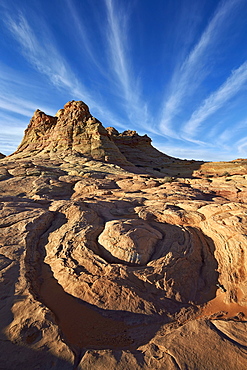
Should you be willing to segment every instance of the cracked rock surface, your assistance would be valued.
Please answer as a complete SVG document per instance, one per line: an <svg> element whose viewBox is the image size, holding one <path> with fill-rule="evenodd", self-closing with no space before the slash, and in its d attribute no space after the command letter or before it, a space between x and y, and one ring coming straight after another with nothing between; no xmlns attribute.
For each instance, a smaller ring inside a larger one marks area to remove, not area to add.
<svg viewBox="0 0 247 370"><path fill-rule="evenodd" d="M0 160L0 345L0 369L10 369L127 369L247 369L247 342L246 338L247 310L246 256L247 252L247 161L207 163L174 159L159 152L151 146L151 140L128 130L121 134L112 128L104 129L100 122L91 116L87 106L81 102L69 102L54 118L36 110L22 143L15 153Z"/></svg>

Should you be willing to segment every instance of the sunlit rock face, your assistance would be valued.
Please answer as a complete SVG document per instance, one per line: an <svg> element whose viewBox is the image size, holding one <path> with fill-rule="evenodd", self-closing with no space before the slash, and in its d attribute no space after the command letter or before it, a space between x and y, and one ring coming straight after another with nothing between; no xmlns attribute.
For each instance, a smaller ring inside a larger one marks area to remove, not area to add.
<svg viewBox="0 0 247 370"><path fill-rule="evenodd" d="M0 160L0 290L1 334L0 369L68 369L72 368L101 370L144 369L226 369L246 370L247 265L247 161L243 159L231 162L207 163L184 161L166 156L152 147L149 138L128 130L121 134L113 128L105 129L97 119L92 117L85 103L71 101L53 117L37 110L30 122L21 145L15 153Z"/></svg>
<svg viewBox="0 0 247 370"><path fill-rule="evenodd" d="M44 154L48 154L53 157L56 156L64 156L71 153L75 155L83 155L102 161L106 160L123 165L129 164L125 157L120 152L118 148L110 138L105 129L99 121L90 114L88 106L84 103L80 101L72 101L65 104L64 108L59 110L55 117L49 116L39 110L36 110L25 132L25 135L16 153L21 154L25 156L28 152L35 156L37 153Z"/></svg>
<svg viewBox="0 0 247 370"><path fill-rule="evenodd" d="M162 239L162 234L157 230L150 226L147 222L140 220L114 220L106 223L104 231L99 236L98 240L100 245L106 249L103 253L110 262L120 262L120 261L135 265L143 265L150 261L150 259L155 250L155 246L158 240Z"/></svg>

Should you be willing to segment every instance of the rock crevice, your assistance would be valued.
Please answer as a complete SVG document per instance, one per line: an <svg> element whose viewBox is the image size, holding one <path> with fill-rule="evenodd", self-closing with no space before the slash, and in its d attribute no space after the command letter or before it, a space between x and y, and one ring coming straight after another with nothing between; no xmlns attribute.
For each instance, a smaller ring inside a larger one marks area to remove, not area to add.
<svg viewBox="0 0 247 370"><path fill-rule="evenodd" d="M1 344L0 363L4 369L50 368L66 370L72 367L80 369L170 369L179 368L199 369L212 368L225 370L222 353L229 369L246 370L246 348L247 286L246 282L247 230L247 161L243 159L230 162L207 163L171 158L152 147L150 138L128 130L120 133L114 128L105 129L99 121L91 115L85 103L71 100L53 117L37 110L30 122L22 142L16 152L0 159L0 279Z"/></svg>

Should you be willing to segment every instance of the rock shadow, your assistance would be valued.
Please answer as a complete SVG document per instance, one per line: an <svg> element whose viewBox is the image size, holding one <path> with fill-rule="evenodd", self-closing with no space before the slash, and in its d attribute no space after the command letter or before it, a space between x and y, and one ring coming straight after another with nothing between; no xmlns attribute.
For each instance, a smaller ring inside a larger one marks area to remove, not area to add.
<svg viewBox="0 0 247 370"><path fill-rule="evenodd" d="M184 304L188 306L192 304L197 305L203 304L214 298L215 298L218 284L218 263L215 257L215 245L213 240L202 232L199 228L192 226L185 226L159 222L155 218L153 214L147 214L145 222L154 229L163 234L162 240L157 240L154 250L149 260L146 264L138 264L130 263L114 255L96 240L93 244L88 243L87 247L111 264L120 265L125 266L129 278L132 284L131 289L135 291L138 296L143 297L149 292L161 300L166 299L171 303L173 301L176 307L180 307ZM130 202L124 200L114 201L114 208L111 202L100 201L97 203L98 211L96 207L88 202L88 207L94 209L105 223L109 221L117 220L121 222L127 220L144 220L136 213L131 211L133 207L138 205L138 201ZM127 284L119 279L117 284ZM118 239L119 246L121 247L121 238ZM113 234L113 243L117 242ZM143 273L145 279L140 278Z"/></svg>
<svg viewBox="0 0 247 370"><path fill-rule="evenodd" d="M31 348L31 345L38 342L41 337L41 332L37 333L36 337L30 335L29 328L21 328L20 336L13 341L7 335L8 326L13 322L14 318L12 311L12 307L15 302L20 301L26 298L22 293L18 294L15 293L15 284L17 283L19 276L19 266L14 265L4 272L4 281L9 282L7 283L0 284L1 297L0 304L1 315L0 326L0 340L1 344L0 359L0 369L9 370L17 369L22 370L38 368L60 370L67 370L71 369L71 363L50 353L50 349L46 346L42 346L42 351ZM12 328L16 329L16 325Z"/></svg>
<svg viewBox="0 0 247 370"><path fill-rule="evenodd" d="M49 233L61 227L67 220L65 215L59 212L55 212L53 222L45 229L41 235L37 235L34 242L32 235L27 243L30 252L26 260L28 273L27 277L29 281L31 291L37 300L38 300L51 310L55 317L55 321L61 332L61 336L65 342L73 352L75 357L75 369L86 350L102 350L109 349L114 351L127 350L133 352L141 363L144 359L140 360L141 353L135 351L140 346L148 343L159 329L163 322L162 318L158 315L149 315L129 312L122 310L112 310L100 308L95 305L86 302L66 292L54 277L50 266L44 262L46 253L45 246L48 243ZM56 218L60 218L58 222L55 222Z"/></svg>
<svg viewBox="0 0 247 370"><path fill-rule="evenodd" d="M104 350L109 349L113 351L127 350L135 353L139 346L149 343L161 326L170 321L173 314L173 321L180 311L188 308L195 313L198 308L196 305L202 304L215 297L218 276L217 269L217 262L214 256L215 247L213 241L203 234L201 230L194 227L184 227L149 220L150 225L164 234L163 240L158 241L155 251L147 264L143 266L138 265L130 266L120 263L109 263L116 266L116 272L123 265L127 277L121 280L117 274L114 284L126 286L141 299L150 301L153 305L154 313L150 315L130 312L123 310L112 310L101 308L75 297L65 291L55 278L50 266L44 261L46 254L45 247L48 243L50 234L68 222L64 213L58 211L49 213L53 215L48 225L34 235L35 231L31 231L27 239L27 249L26 268L31 290L35 297L53 312L55 320L61 331L61 336L75 355L75 367L79 363L86 350ZM167 258L169 253L173 253L173 259L170 263ZM96 251L94 246L90 249L98 255L99 244ZM90 248L90 243L86 243L86 247ZM93 241L93 245L97 245L97 241ZM140 353L136 358L140 361ZM133 204L126 201L125 205ZM101 208L105 203L101 201ZM159 316L157 312L164 313ZM140 217L135 214L135 219ZM61 243L60 248L64 248Z"/></svg>

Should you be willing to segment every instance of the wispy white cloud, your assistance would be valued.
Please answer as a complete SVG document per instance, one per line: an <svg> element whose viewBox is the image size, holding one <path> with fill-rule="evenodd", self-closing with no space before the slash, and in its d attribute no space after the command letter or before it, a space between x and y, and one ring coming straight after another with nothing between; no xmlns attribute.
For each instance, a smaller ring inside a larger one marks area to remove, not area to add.
<svg viewBox="0 0 247 370"><path fill-rule="evenodd" d="M128 99L131 92L130 73L130 66L126 56L127 42L127 17L126 13L122 12L116 12L112 0L105 0L107 11L109 28L108 31L108 38L109 46L113 68L119 82L120 82L123 89L125 93L126 98Z"/></svg>
<svg viewBox="0 0 247 370"><path fill-rule="evenodd" d="M170 144L166 145L162 145L156 144L156 148L162 152L173 157L175 156L182 159L189 159L193 158L195 160L213 161L218 160L230 160L234 159L234 155L228 150L223 150L219 153L218 147L214 147L210 146L206 147L195 147L191 146L187 143L183 145Z"/></svg>
<svg viewBox="0 0 247 370"><path fill-rule="evenodd" d="M62 56L51 42L51 38L49 34L45 35L43 31L38 35L32 28L23 14L20 11L16 16L8 15L6 19L6 24L15 39L19 42L22 52L28 61L40 72L46 75L55 86L59 88L65 88L77 95L83 96L87 100L91 99L89 92L84 88L75 76Z"/></svg>
<svg viewBox="0 0 247 370"><path fill-rule="evenodd" d="M247 154L247 136L245 136L236 143L237 148L238 152L241 156L245 156L246 158Z"/></svg>
<svg viewBox="0 0 247 370"><path fill-rule="evenodd" d="M247 117L239 122L235 123L233 127L232 126L228 128L225 129L219 133L216 134L216 131L213 136L212 134L211 137L215 137L217 138L217 142L221 143L223 145L229 143L232 147L232 144L233 138L240 134L242 130L246 130L247 124Z"/></svg>
<svg viewBox="0 0 247 370"><path fill-rule="evenodd" d="M184 133L190 137L197 135L197 130L203 121L204 121L211 115L221 108L224 104L237 94L245 85L247 82L247 61L238 68L239 69L234 70L228 79L222 84L218 90L212 93L192 115L190 119L183 128Z"/></svg>
<svg viewBox="0 0 247 370"><path fill-rule="evenodd" d="M21 141L23 135L15 135L8 133L6 134L2 134L0 138L0 153L7 155L8 155L14 152L17 148Z"/></svg>
<svg viewBox="0 0 247 370"><path fill-rule="evenodd" d="M31 95L27 93L34 88L38 91L38 86L27 82L27 79L22 78L11 69L1 64L0 67L0 82L1 86L0 97L0 109L4 110L4 111L16 113L30 118L35 110L38 108L44 111L49 114L53 113L50 107L44 105L34 99L30 100L27 96ZM0 116L3 117L3 113L0 113ZM26 98L22 97L26 95Z"/></svg>
<svg viewBox="0 0 247 370"><path fill-rule="evenodd" d="M176 38L169 39L168 44L172 43L174 47L174 56L167 55L168 65L175 56L178 61L175 68L167 94L167 98L162 105L162 120L156 110L151 117L149 110L157 104L156 95L150 98L150 91L157 86L156 92L162 90L162 80L148 81L149 75L144 76L150 84L149 95L145 96L138 76L142 76L142 70L138 70L137 61L134 57L137 51L132 49L132 32L144 30L133 26L132 19L137 19L133 3L115 0L104 0L99 6L86 1L77 8L75 1L63 0L68 7L59 9L56 15L45 4L39 5L45 15L32 11L30 5L17 5L14 12L6 5L2 19L10 33L5 35L7 40L11 34L17 42L5 60L14 54L17 60L9 64L16 67L15 74L6 68L1 75L1 62L0 67L0 144L14 149L21 139L23 129L27 124L35 109L39 108L49 114L53 114L60 108L61 100L67 95L68 99L84 100L89 106L93 115L102 121L104 126L114 126L120 129L137 129L140 134L153 133L155 138L169 144L161 149L168 154L183 158L206 159L222 158L226 159L231 150L229 143L236 127L227 129L227 125L217 120L215 131L208 131L204 137L193 135L208 117L221 108L245 86L247 67L245 63L233 72L229 78L215 91L200 103L196 94L200 86L210 72L210 62L219 55L224 62L224 56L217 47L223 45L224 36L230 29L231 22L235 21L240 12L233 11L245 0L222 0L204 31L198 36L197 31L205 19L200 2L197 9L192 4L193 14L186 8L181 16L183 27L190 25L181 52L176 52ZM159 62L164 51L162 44L164 40L157 35L155 47L160 44L160 49L155 56ZM245 152L247 148L247 139L237 142L239 151ZM143 45L139 44L141 57L142 47L146 46L145 52L150 52L143 33ZM147 107L145 97L156 104ZM242 129L235 135L236 141L241 137ZM205 9L207 13L211 8L204 0ZM181 21L176 32L181 35ZM193 102L194 96L197 103L189 107L188 103ZM148 58L143 65L143 69L148 67ZM196 39L196 45L186 53ZM22 55L29 62L23 63ZM141 22L143 14L137 14ZM210 88L210 78L208 83L205 87ZM156 126L160 123L161 133ZM169 33L169 19L166 27ZM66 31L66 39L61 38ZM213 137L217 135L217 145ZM213 70L215 77L218 68ZM234 61L240 56L236 53ZM98 22L98 15L103 22ZM239 30L236 24L235 32ZM216 153L220 147L221 153ZM234 102L240 103L236 98ZM59 101L59 106L54 105Z"/></svg>
<svg viewBox="0 0 247 370"><path fill-rule="evenodd" d="M232 13L235 7L243 1L241 0L229 0L227 1L222 1L216 10L214 15L202 35L198 42L182 64L181 67L176 70L171 80L170 91L169 95L164 104L162 111L162 117L160 123L160 130L168 136L178 138L179 136L177 130L175 131L171 125L173 119L180 111L181 107L185 100L187 98L192 95L207 75L209 71L207 65L208 59L215 47L224 29L228 24L227 19Z"/></svg>
<svg viewBox="0 0 247 370"><path fill-rule="evenodd" d="M0 108L11 112L20 114L27 117L30 117L33 113L36 108L34 110L32 107L32 103L30 106L27 101L23 100L22 103L16 101L16 99L13 99L13 95L12 97L8 99L5 97L0 95Z"/></svg>
<svg viewBox="0 0 247 370"><path fill-rule="evenodd" d="M6 135L11 137L15 137L22 138L23 136L24 131L26 127L15 126L16 122L12 121L6 121L5 120L4 125L0 125L1 134L0 136L2 137ZM11 123L11 126L7 125Z"/></svg>
<svg viewBox="0 0 247 370"><path fill-rule="evenodd" d="M25 122L25 118L23 116L23 120L15 118L11 115L6 114L0 111L0 152L6 155L8 155L14 152L20 143L22 139L25 128L26 128L27 122Z"/></svg>
<svg viewBox="0 0 247 370"><path fill-rule="evenodd" d="M84 24L83 19L81 15L79 16L78 12L74 3L69 0L65 0L67 4L70 14L70 21L72 18L73 26L74 30L76 30L73 37L78 40L78 51L82 52L83 56L87 55L86 56L87 60L89 58L90 62L93 62L95 67L102 73L100 74L106 75L106 72L102 65L99 61L101 60L93 45L92 36L88 30L87 26Z"/></svg>
<svg viewBox="0 0 247 370"><path fill-rule="evenodd" d="M73 98L85 101L90 107L94 111L101 116L106 116L109 124L116 124L121 125L121 122L103 105L99 103L100 99L91 96L91 94L71 70L66 61L57 49L54 43L51 42L52 38L43 24L46 33L42 32L39 35L36 27L36 33L24 15L20 11L16 17L8 14L6 17L6 23L7 27L13 36L20 44L22 53L25 57L34 67L37 70L48 77L48 78L57 88L61 88L69 93ZM5 109L11 110L13 106L13 111L16 112L15 107L9 103L5 102ZM29 115L29 111L25 109L21 110L18 108L19 113ZM23 103L23 107L27 106Z"/></svg>
<svg viewBox="0 0 247 370"><path fill-rule="evenodd" d="M116 77L116 88L119 92L119 88L121 88L121 94L125 101L126 110L130 120L136 121L136 124L149 129L151 128L151 120L148 113L147 105L142 101L141 96L140 84L134 76L130 55L128 53L128 47L129 43L128 36L129 32L128 25L128 20L129 16L125 9L116 9L114 4L117 4L112 0L105 0L106 7L107 11L108 23L107 37L111 59L111 68L114 72Z"/></svg>

